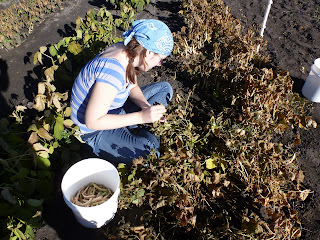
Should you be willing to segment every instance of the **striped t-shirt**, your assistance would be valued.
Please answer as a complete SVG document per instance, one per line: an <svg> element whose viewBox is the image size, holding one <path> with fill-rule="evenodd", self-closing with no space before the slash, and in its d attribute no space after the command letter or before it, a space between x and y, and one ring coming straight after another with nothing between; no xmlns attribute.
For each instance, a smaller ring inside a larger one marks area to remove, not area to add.
<svg viewBox="0 0 320 240"><path fill-rule="evenodd" d="M130 83L126 88L125 74L125 70L118 60L109 58L100 57L101 54L98 54L97 56L86 64L80 72L75 81L73 85L71 97L71 103L72 113L71 118L74 123L79 126L80 129L83 134L95 131L94 130L88 129L85 124L85 113L86 109L93 87L96 82L101 82L112 85L114 87L119 91L109 109L109 113L113 113L123 106L129 95L130 91Z"/></svg>

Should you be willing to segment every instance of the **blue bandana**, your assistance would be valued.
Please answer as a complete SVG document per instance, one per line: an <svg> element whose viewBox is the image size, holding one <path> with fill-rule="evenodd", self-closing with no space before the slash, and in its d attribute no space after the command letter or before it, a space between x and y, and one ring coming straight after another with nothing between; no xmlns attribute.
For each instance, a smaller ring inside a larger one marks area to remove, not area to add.
<svg viewBox="0 0 320 240"><path fill-rule="evenodd" d="M123 35L125 38L124 45L127 45L134 36L138 43L148 50L156 53L168 56L171 52L173 48L173 37L171 32L167 25L162 22L158 20L152 19L144 19L140 20L137 20L133 22L131 30L126 31Z"/></svg>

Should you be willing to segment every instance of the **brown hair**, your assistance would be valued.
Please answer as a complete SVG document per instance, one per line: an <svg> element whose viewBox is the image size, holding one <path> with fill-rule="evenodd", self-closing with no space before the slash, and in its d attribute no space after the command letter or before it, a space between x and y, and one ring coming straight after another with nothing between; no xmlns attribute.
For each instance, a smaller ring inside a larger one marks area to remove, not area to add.
<svg viewBox="0 0 320 240"><path fill-rule="evenodd" d="M136 80L136 77L139 76L140 72L138 69L133 66L134 59L139 56L140 57L140 61L142 61L143 65L146 66L147 64L145 61L146 52L147 50L139 44L135 38L133 37L130 42L126 45L126 49L125 51L129 59L129 62L126 69L126 79L128 79L130 83L134 84Z"/></svg>

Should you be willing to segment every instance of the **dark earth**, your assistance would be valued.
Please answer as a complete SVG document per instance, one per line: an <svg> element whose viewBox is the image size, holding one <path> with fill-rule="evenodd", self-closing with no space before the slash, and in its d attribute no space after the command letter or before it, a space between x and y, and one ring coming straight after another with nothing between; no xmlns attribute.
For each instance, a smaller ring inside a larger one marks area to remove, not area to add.
<svg viewBox="0 0 320 240"><path fill-rule="evenodd" d="M320 58L320 0L285 0L273 2L264 34L264 38L268 43L266 52L270 57L271 66L289 71L290 75L294 82L293 91L301 94L301 89L315 59ZM61 38L72 34L78 16L84 17L87 10L103 6L105 1L97 1L69 0L64 3L63 9L53 13L42 23L34 26L33 32L29 36L20 46L10 50L0 49L0 117L6 117L10 114L13 107L18 104L28 105L33 99L34 82L39 78L40 66L33 66L33 54L42 46L58 42ZM306 201L298 205L299 215L303 228L303 233L301 239L311 240L320 239L320 153L319 142L320 132L319 128L308 130L298 129L301 136L301 144L297 149L298 154L297 160L301 168L305 173L305 186L313 191ZM57 175L55 198L44 207L43 218L45 222L45 226L36 230L36 239L40 240L75 239L106 239L102 229L93 230L84 228L76 222L72 213L63 202L60 186L62 175ZM224 0L225 4L229 7L233 16L241 21L245 32L251 26L255 26L258 33L269 0ZM151 0L150 5L142 12L138 14L137 19L146 18L155 18L163 21L168 24L172 31L179 31L184 21L177 15L180 8L180 1L171 0ZM175 81L172 75L166 73L165 66L144 74L139 79L141 85L160 80L170 81L176 93L183 92L188 88L183 82ZM318 103L313 103L313 109L311 114L316 122L320 125L320 107ZM134 213L126 213L119 210L116 217L119 221L121 214L132 214L131 219L135 218ZM10 6L10 2L0 5L0 9ZM110 11L114 14L118 14L118 11ZM107 5L108 9L112 7Z"/></svg>

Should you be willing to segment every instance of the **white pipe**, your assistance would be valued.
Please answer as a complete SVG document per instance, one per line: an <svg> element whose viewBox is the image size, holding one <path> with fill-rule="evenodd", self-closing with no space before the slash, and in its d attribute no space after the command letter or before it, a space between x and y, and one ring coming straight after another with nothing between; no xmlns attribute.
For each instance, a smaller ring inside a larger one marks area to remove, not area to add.
<svg viewBox="0 0 320 240"><path fill-rule="evenodd" d="M267 8L265 12L263 21L260 33L260 36L263 37L264 33L264 31L266 27L267 20L270 12L271 6L273 2L273 0L269 0ZM259 51L260 45L260 43L257 48L257 52Z"/></svg>

